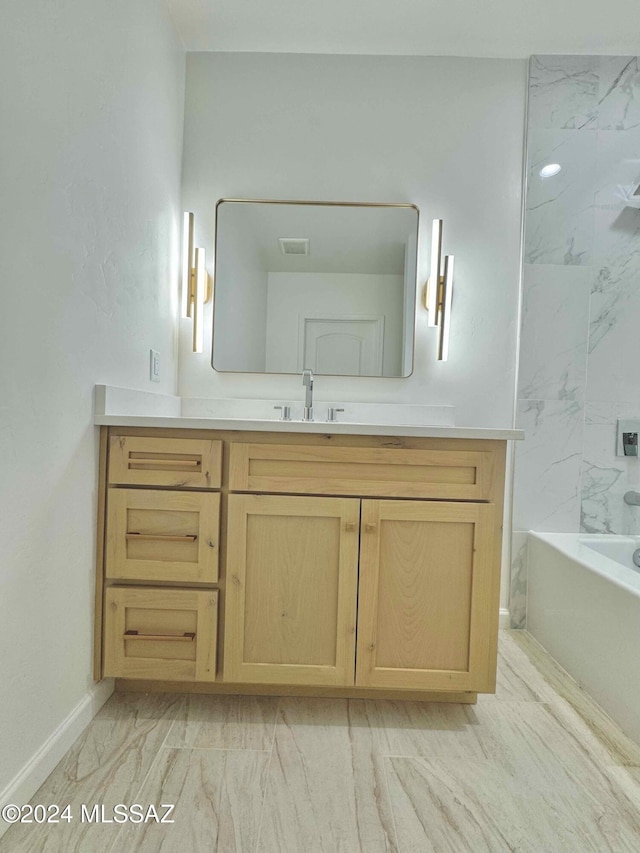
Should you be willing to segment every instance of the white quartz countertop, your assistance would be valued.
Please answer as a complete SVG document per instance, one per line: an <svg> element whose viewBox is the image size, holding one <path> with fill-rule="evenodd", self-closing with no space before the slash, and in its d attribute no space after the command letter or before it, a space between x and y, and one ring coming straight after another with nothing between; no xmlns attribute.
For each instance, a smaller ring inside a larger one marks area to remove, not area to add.
<svg viewBox="0 0 640 853"><path fill-rule="evenodd" d="M379 404L345 404L345 412L338 415L344 419L334 423L324 420L327 402L317 402L315 409L315 421L300 421L296 407L292 408L292 421L281 421L277 417L264 416L267 408L271 411L279 401L248 401L237 401L246 405L234 407L242 412L242 416L229 416L229 401L206 401L198 407L194 401L171 396L98 385L95 392L95 410L94 421L95 425L152 428L207 429L329 434L375 435L502 440L517 440L525 438L523 430L465 427L452 425L453 408L443 407ZM421 417L428 419L434 423L419 422ZM249 414L253 407L256 411L256 417ZM342 405L332 402L328 405Z"/></svg>

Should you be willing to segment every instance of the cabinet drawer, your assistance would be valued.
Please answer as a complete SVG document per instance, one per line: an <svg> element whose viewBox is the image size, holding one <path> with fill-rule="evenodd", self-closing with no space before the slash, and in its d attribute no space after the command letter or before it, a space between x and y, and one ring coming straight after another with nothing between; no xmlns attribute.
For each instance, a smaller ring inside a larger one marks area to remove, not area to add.
<svg viewBox="0 0 640 853"><path fill-rule="evenodd" d="M132 678L195 681L215 681L218 591L170 590L110 587L105 592L105 676Z"/></svg>
<svg viewBox="0 0 640 853"><path fill-rule="evenodd" d="M109 469L109 484L164 486L175 488L220 488L221 470L222 443L218 441L191 439L138 437L134 436L112 436L110 442Z"/></svg>
<svg viewBox="0 0 640 853"><path fill-rule="evenodd" d="M191 493L135 489L112 489L108 493L105 573L108 578L160 581L215 583L218 578L218 542L220 499L220 493L195 492Z"/></svg>
<svg viewBox="0 0 640 853"><path fill-rule="evenodd" d="M380 448L322 447L232 443L230 453L230 490L245 491L369 496L472 500L490 500L494 477L494 453L490 451Z"/></svg>

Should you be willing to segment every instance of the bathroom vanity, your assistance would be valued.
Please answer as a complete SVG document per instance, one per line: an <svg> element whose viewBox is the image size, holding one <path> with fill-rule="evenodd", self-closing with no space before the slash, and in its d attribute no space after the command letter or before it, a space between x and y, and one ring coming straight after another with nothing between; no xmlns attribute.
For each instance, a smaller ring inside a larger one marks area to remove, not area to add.
<svg viewBox="0 0 640 853"><path fill-rule="evenodd" d="M349 425L237 423L232 430L227 420L203 429L192 419L145 419L152 424L176 421L177 427L130 426L133 419L102 418L99 510L96 613L95 678L116 677L117 689L364 697L377 696L474 703L477 693L495 691L506 440L517 437L515 431Z"/></svg>
<svg viewBox="0 0 640 853"><path fill-rule="evenodd" d="M95 677L116 677L118 688L360 697L375 696L466 702L495 689L506 444L518 431L454 428L453 407L324 401L328 422L314 421L313 374L379 381L409 377L414 369L414 336L418 319L417 251L420 215L413 204L220 199L216 207L212 364L219 373L302 375L306 402L181 398L98 387L96 421L102 428L96 612ZM194 218L185 213L182 293L184 317L193 320L193 351L203 352L202 315L206 292L202 250L193 247ZM438 360L446 360L454 258L441 265L442 221L434 221L428 324L439 330ZM148 409L146 417L107 414L106 399L115 393L122 413L136 396ZM254 259L250 277L245 269L248 256Z"/></svg>

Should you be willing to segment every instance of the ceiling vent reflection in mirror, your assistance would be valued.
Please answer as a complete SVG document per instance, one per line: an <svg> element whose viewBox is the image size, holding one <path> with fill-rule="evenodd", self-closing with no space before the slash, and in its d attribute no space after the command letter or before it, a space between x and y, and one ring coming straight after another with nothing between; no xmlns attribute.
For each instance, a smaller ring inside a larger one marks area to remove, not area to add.
<svg viewBox="0 0 640 853"><path fill-rule="evenodd" d="M285 255L309 255L309 238L286 238L280 237L278 240L282 254Z"/></svg>

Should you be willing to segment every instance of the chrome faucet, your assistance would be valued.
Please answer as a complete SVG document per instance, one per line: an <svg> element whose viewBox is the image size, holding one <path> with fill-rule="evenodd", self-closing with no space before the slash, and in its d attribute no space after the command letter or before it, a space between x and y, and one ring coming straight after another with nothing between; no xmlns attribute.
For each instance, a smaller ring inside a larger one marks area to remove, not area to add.
<svg viewBox="0 0 640 853"><path fill-rule="evenodd" d="M303 384L306 388L305 404L303 412L303 421L313 421L313 384L314 380L313 371L310 369L304 369L302 374L303 380Z"/></svg>

